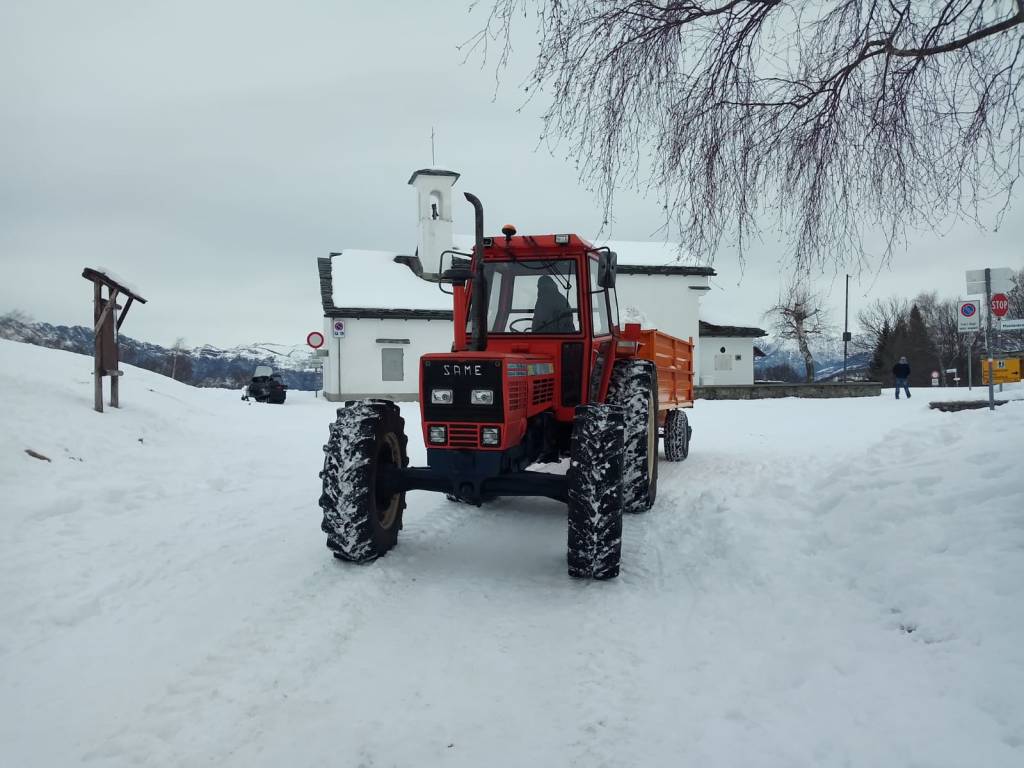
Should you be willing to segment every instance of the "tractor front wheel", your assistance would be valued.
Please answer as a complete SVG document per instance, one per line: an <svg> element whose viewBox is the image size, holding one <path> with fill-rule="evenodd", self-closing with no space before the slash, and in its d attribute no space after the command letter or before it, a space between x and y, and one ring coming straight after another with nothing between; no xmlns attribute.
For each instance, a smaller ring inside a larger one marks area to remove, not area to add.
<svg viewBox="0 0 1024 768"><path fill-rule="evenodd" d="M406 435L398 407L390 401L368 400L348 403L337 411L337 418L330 428L330 437L324 448L323 488L319 503L323 512L322 529L327 535L327 546L338 559L359 563L369 562L383 555L396 545L405 506L405 492L393 492L384 486L380 476L382 467L402 468L408 465Z"/></svg>
<svg viewBox="0 0 1024 768"><path fill-rule="evenodd" d="M624 430L624 416L621 408L607 405L577 406L573 428L570 466L567 474L568 488L568 534L567 551L568 575L580 578L609 579L618 576L621 552L622 518L622 481Z"/></svg>

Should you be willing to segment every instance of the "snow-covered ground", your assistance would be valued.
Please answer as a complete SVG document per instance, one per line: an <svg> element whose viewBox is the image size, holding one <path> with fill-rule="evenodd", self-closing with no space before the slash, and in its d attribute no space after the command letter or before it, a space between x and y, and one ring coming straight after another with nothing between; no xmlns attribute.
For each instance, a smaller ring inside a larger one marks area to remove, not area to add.
<svg viewBox="0 0 1024 768"><path fill-rule="evenodd" d="M651 513L626 520L622 577L609 583L576 582L565 576L565 520L561 506L545 500L507 500L479 510L426 494L411 494L399 547L370 567L331 560L319 530L318 471L333 405L293 391L284 407L243 404L237 392L196 389L126 366L119 411L92 412L91 360L69 353L0 341L0 504L0 764L7 766L571 766L1024 766L1024 401L985 411L945 414L927 410L930 391L916 390L914 400L872 399L697 403L691 457L681 465L662 463L659 499ZM413 462L423 461L414 408L406 410Z"/></svg>

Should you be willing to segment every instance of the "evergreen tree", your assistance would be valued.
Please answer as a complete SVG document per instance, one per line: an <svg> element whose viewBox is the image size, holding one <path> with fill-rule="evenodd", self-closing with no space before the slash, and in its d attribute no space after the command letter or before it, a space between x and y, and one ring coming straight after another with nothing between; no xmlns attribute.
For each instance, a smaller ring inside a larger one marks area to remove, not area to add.
<svg viewBox="0 0 1024 768"><path fill-rule="evenodd" d="M890 349L892 340L892 329L886 320L879 331L869 369L870 378L874 381L878 381L886 384L891 383L891 367L885 364L891 353Z"/></svg>
<svg viewBox="0 0 1024 768"><path fill-rule="evenodd" d="M907 325L904 350L900 354L907 357L911 370L911 374L909 382L911 386L929 386L931 381L931 373L935 367L937 358L933 341L917 304L912 306Z"/></svg>

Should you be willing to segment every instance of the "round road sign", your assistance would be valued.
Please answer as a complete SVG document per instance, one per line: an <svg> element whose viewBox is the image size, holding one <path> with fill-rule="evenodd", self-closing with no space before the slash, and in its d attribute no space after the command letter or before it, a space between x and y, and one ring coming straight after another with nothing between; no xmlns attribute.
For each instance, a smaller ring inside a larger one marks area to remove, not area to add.
<svg viewBox="0 0 1024 768"><path fill-rule="evenodd" d="M1003 293L997 293L991 296L991 309L993 314L998 317L1004 317L1008 311L1008 297Z"/></svg>
<svg viewBox="0 0 1024 768"><path fill-rule="evenodd" d="M965 303L961 305L960 311L963 316L969 318L973 316L976 312L976 308L975 304L971 303Z"/></svg>
<svg viewBox="0 0 1024 768"><path fill-rule="evenodd" d="M322 333L315 331L308 334L306 341L309 346L314 349L320 349L324 344L325 340Z"/></svg>

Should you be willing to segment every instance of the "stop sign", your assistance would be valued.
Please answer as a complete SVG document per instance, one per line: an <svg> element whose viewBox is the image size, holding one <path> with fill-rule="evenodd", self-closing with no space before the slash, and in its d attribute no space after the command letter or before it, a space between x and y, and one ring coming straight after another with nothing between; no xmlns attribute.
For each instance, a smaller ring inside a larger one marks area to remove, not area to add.
<svg viewBox="0 0 1024 768"><path fill-rule="evenodd" d="M993 314L998 317L1004 317L1008 311L1008 297L1003 293L997 293L991 296L991 309Z"/></svg>

